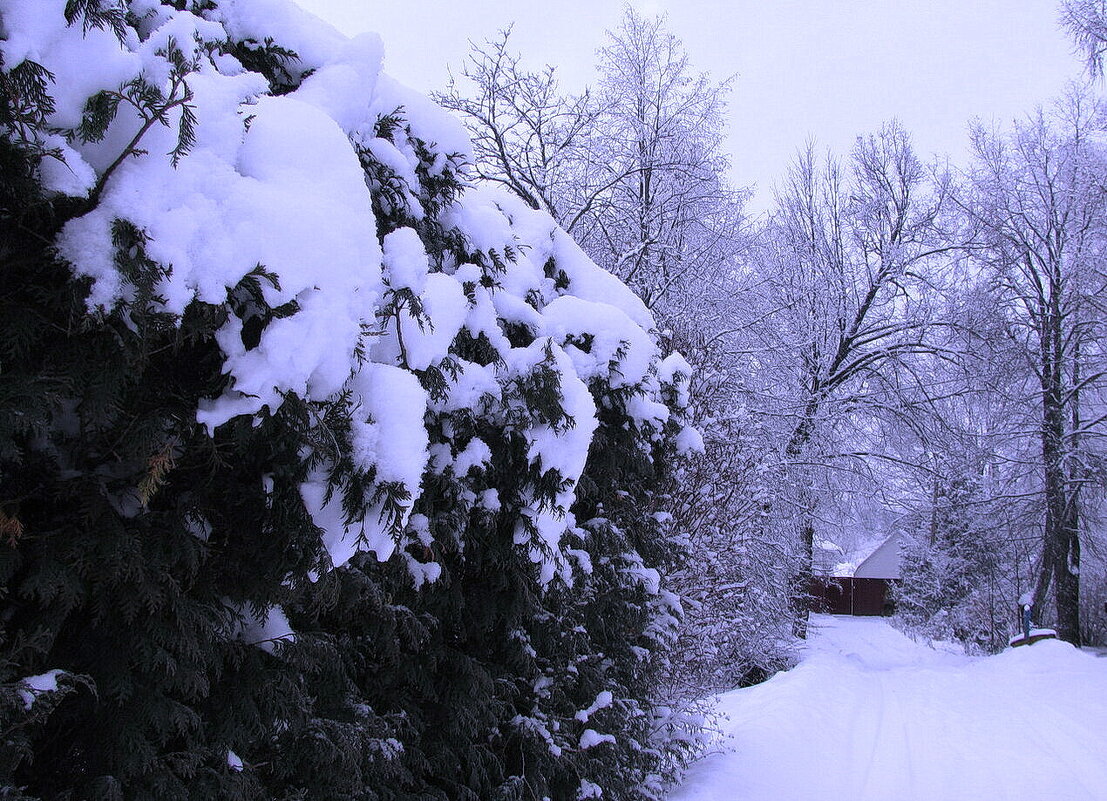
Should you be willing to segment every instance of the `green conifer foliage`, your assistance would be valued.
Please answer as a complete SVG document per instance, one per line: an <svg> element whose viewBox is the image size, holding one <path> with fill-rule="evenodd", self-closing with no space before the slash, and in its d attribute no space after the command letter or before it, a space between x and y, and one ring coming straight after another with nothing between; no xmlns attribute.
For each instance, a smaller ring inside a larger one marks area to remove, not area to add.
<svg viewBox="0 0 1107 801"><path fill-rule="evenodd" d="M679 606L662 582L677 549L657 513L682 424L676 389L660 380L656 361L630 384L619 377L630 342L584 387L564 349L589 355L595 335L548 336L534 322L549 303L578 291L571 266L551 255L543 279L511 314L491 311L494 330L462 325L442 353L417 360L404 338L443 325L425 295L386 268L375 319L363 320L350 374L374 365L411 375L425 394L428 456L418 492L359 457L358 427L375 422L350 384L324 398L292 389L258 411L202 426L196 411L234 389L227 351L264 349L272 329L305 313L300 298L284 298L280 273L260 262L216 299L195 297L175 314L162 293L176 266L159 260L151 232L121 216L111 226L110 260L123 288L109 305L89 308L93 281L54 250L63 226L100 207L120 172L147 153L146 134L169 127L177 143L163 158L175 166L185 163L205 123L191 86L228 57L263 76L273 96L292 94L314 69L279 40L229 37L226 41L173 42L157 51L166 68L160 82L143 75L89 96L79 126L48 131L54 100L50 72L26 59L0 76L0 797L37 799L577 799L602 788L605 799L656 799L686 753L660 698L660 673ZM498 244L476 243L459 218L469 187L463 155L444 151L400 108L382 110L373 129L349 134L372 198L371 229L384 249L413 231L433 273L457 277L468 310L493 308L531 244L514 232L513 211L495 207L509 233ZM65 7L70 28L147 40L163 18L150 5L81 0ZM394 554L360 540L353 556L341 564L303 488L321 475L347 526L381 524L395 542ZM121 141L116 158L104 160L84 196L68 196L43 186L44 159L65 159L61 142L79 146ZM537 439L586 433L596 426L582 477L545 462ZM220 20L218 3L173 3L163 12ZM454 402L459 383L477 373L491 383L473 400ZM125 111L137 127L121 138L115 125ZM653 403L655 417L644 419L635 406ZM397 354L380 354L392 335Z"/></svg>

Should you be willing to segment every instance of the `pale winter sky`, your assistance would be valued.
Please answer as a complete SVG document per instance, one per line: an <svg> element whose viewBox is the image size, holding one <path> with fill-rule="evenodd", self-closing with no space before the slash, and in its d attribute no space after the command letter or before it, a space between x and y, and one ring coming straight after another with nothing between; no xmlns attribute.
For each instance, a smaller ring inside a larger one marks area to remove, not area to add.
<svg viewBox="0 0 1107 801"><path fill-rule="evenodd" d="M897 116L911 133L921 156L948 152L956 162L965 160L967 123L973 116L1004 124L1058 95L1070 79L1081 77L1081 67L1056 24L1056 0L639 0L633 4L644 13L667 13L669 27L684 43L694 68L709 72L716 79L736 75L730 106L729 146L735 183L760 187L756 207L763 208L793 155L809 137L838 153L847 153L857 135L875 130L885 120ZM387 72L423 92L445 87L448 65L457 71L468 51L468 40L483 41L514 21L513 43L529 66L556 65L564 88L575 91L594 81L595 52L605 42L604 31L619 24L622 0L555 0L549 3L520 0L296 0L349 34L376 30L384 39Z"/></svg>

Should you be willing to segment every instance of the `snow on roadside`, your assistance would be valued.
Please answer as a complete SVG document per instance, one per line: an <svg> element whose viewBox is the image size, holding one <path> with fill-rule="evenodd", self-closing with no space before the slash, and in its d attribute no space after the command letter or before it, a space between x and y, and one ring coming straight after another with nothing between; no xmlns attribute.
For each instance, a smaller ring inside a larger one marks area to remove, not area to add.
<svg viewBox="0 0 1107 801"><path fill-rule="evenodd" d="M835 798L910 801L967 801L992 797L1012 801L1073 801L1102 799L1107 785L1107 663L1055 639L979 659L917 645L880 619L816 616L812 641L800 666L761 685L721 696L719 710L729 718L722 727L731 740L691 769L684 784L670 795L670 801L730 801L734 799L787 799L793 801Z"/></svg>

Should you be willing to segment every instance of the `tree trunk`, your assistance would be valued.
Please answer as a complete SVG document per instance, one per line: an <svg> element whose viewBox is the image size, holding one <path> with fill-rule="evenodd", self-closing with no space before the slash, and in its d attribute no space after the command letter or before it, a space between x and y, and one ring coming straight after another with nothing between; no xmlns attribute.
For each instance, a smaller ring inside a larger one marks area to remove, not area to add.
<svg viewBox="0 0 1107 801"><path fill-rule="evenodd" d="M806 639L808 630L811 607L811 587L813 579L813 553L814 525L810 518L806 518L801 533L802 559L799 569L794 576L790 602L793 620L793 633L797 638Z"/></svg>
<svg viewBox="0 0 1107 801"><path fill-rule="evenodd" d="M801 639L806 639L810 614L811 598L811 586L813 578L814 529L813 512L805 513L800 533L800 565L793 577L789 595L789 605L793 621L792 627L794 636ZM816 379L812 393L807 402L803 418L794 430L785 449L785 453L790 462L796 460L803 451L811 437L819 407L818 383ZM810 498L806 487L802 490L803 496L803 508L809 509Z"/></svg>
<svg viewBox="0 0 1107 801"><path fill-rule="evenodd" d="M1080 562L1080 546L1077 527L1078 515L1073 511L1066 516L1064 523L1064 552L1054 565L1055 579L1055 591L1058 637L1077 646L1081 645L1079 568Z"/></svg>
<svg viewBox="0 0 1107 801"><path fill-rule="evenodd" d="M1073 351L1071 409L1071 440L1069 444L1069 468L1067 472L1067 492L1063 531L1064 541L1063 558L1054 566L1056 573L1056 604L1058 624L1058 633L1061 638L1078 646L1082 644L1080 620L1080 569L1081 557L1080 534L1080 495L1082 483L1081 466L1078 458L1071 458L1078 454L1082 426L1079 389L1081 377L1080 364L1081 350L1079 337L1076 337Z"/></svg>
<svg viewBox="0 0 1107 801"><path fill-rule="evenodd" d="M1066 466L1064 379L1061 319L1060 310L1051 307L1045 318L1041 335L1042 447L1045 499L1044 537L1041 566L1034 595L1033 616L1039 622L1046 603L1051 581L1054 585L1058 637L1079 645L1079 515L1074 486L1070 484Z"/></svg>
<svg viewBox="0 0 1107 801"><path fill-rule="evenodd" d="M1060 394L1056 387L1051 386L1049 371L1043 371L1043 401L1042 446L1045 511L1041 565L1034 594L1033 617L1039 622L1047 600L1051 582L1058 574L1058 564L1064 561L1066 539L1064 529L1066 507L1065 498L1065 480L1062 461L1063 417L1059 408Z"/></svg>

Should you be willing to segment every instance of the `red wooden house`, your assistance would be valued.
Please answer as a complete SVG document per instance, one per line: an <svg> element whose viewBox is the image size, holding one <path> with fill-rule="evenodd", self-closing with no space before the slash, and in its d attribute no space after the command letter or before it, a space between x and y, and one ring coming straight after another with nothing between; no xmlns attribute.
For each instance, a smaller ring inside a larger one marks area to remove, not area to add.
<svg viewBox="0 0 1107 801"><path fill-rule="evenodd" d="M855 615L890 615L894 609L890 590L892 583L900 579L900 547L898 535L893 534L855 569L853 576L815 576L810 589L815 610L832 614Z"/></svg>

